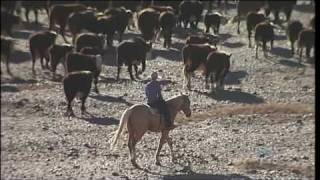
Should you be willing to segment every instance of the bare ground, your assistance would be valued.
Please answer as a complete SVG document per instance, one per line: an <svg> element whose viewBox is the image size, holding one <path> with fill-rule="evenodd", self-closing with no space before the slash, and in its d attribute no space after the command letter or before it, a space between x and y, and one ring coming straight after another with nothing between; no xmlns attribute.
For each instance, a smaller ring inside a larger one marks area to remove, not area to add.
<svg viewBox="0 0 320 180"><path fill-rule="evenodd" d="M114 49L109 49L105 56L105 60L99 86L101 94L91 93L86 103L87 109L91 115L80 116L80 103L75 102L73 108L77 117L69 119L63 116L67 108L61 82L63 68L59 65L60 81L51 81L51 73L47 70L41 70L38 59L36 66L37 76L32 75L30 57L27 40L29 35L35 31L47 28L48 20L44 11L40 19L41 26L25 23L22 28L14 31L16 49L11 65L13 78L3 71L1 78L1 179L33 179L41 177L47 179L179 179L293 179L314 179L315 129L314 104L315 84L314 65L303 61L302 65L298 65L298 56L290 56L290 50L283 29L276 30L277 37L274 48L266 59L259 50L259 59L255 59L255 50L248 48L244 20L241 24L241 35L236 35L236 24L226 24L221 27L220 34L223 40L218 48L233 53L231 71L227 76L225 90L210 95L204 88L203 80L198 74L192 81L193 91L184 91L183 86L181 51L185 38L190 30L177 29L173 40L174 44L170 50L162 48L162 42L156 43L151 56L147 62L147 71L141 75L141 81L131 82L124 66L121 75L121 81L115 81L116 74ZM165 145L161 153L162 166L155 166L154 160L159 134L147 133L138 145L138 163L144 170L135 169L130 162L125 136L116 150L110 150L108 141L118 126L120 116L125 109L133 104L145 101L143 86L148 81L150 72L161 70L165 99L183 92L189 94L193 113L191 118L186 118L181 112L176 119L178 126L170 135L174 142L174 150L177 162L170 162L169 148ZM300 20L307 25L314 13L314 9L310 9L307 5L299 4L294 11L291 18ZM135 31L126 32L125 39L135 36L139 32ZM234 15L236 10L230 9L228 16ZM201 22L200 29L204 28Z"/></svg>

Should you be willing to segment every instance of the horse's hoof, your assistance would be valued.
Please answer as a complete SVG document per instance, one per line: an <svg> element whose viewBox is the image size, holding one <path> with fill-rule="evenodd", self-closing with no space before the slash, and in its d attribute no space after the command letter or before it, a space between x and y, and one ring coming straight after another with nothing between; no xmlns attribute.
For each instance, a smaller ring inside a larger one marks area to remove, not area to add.
<svg viewBox="0 0 320 180"><path fill-rule="evenodd" d="M155 165L160 166L161 166L161 165L160 161L155 161Z"/></svg>

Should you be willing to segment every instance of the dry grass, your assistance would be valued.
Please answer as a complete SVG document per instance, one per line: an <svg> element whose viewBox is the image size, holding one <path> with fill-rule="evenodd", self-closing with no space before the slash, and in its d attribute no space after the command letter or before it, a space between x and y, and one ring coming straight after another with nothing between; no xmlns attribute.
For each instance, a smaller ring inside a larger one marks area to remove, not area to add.
<svg viewBox="0 0 320 180"><path fill-rule="evenodd" d="M201 113L193 114L191 119L194 120L204 120L211 116L214 117L219 117L232 116L241 115L262 114L270 114L274 115L285 114L304 114L313 113L315 112L314 107L313 105L309 104L303 104L299 103L287 104L272 103L270 104L262 104L234 105L226 105L222 106L214 107L213 108ZM183 116L179 116L177 119L177 122L184 122L188 119Z"/></svg>
<svg viewBox="0 0 320 180"><path fill-rule="evenodd" d="M265 160L251 159L243 159L235 162L234 163L234 167L239 169L250 170L263 170L274 171L272 170L281 171L289 171L293 173L309 177L313 177L314 175L314 169L312 166L302 163L298 164L298 163L273 163L269 161Z"/></svg>

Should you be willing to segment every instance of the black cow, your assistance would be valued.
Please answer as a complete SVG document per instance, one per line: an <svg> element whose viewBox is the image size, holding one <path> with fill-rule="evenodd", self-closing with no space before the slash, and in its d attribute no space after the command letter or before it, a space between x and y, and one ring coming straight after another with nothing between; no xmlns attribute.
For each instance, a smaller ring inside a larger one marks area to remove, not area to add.
<svg viewBox="0 0 320 180"><path fill-rule="evenodd" d="M201 1L182 1L179 5L179 23L180 25L182 21L184 23L184 27L187 28L188 24L190 23L190 27L197 28L198 22L201 20L203 8L203 5ZM195 24L194 22L195 20Z"/></svg>
<svg viewBox="0 0 320 180"><path fill-rule="evenodd" d="M121 42L117 48L117 65L118 67L117 80L119 80L121 67L123 64L127 65L131 80L135 80L132 74L132 65L134 66L136 74L137 79L138 75L145 71L146 63L146 53L152 48L141 38L133 38L135 39L128 40ZM138 72L138 66L141 62L142 64L142 71Z"/></svg>
<svg viewBox="0 0 320 180"><path fill-rule="evenodd" d="M214 89L214 83L216 84L216 88L224 88L224 81L225 77L229 71L230 67L230 59L231 55L221 51L213 51L215 52L211 52L207 57L207 59L205 67L205 82L206 89L209 89L208 80L209 76L211 80L211 86L212 92Z"/></svg>
<svg viewBox="0 0 320 180"><path fill-rule="evenodd" d="M204 74L205 72L205 66L207 58L207 57L209 53L217 50L216 48L207 44L188 44L183 47L182 52L182 56L184 63L184 71L185 81L187 81L186 87L190 90L191 88L191 76L194 71L198 70L198 69L203 71Z"/></svg>
<svg viewBox="0 0 320 180"><path fill-rule="evenodd" d="M264 15L264 14L259 13L252 11L248 13L246 19L247 25L248 37L249 47L251 47L251 33L254 28L255 30L256 25L262 22L266 19Z"/></svg>
<svg viewBox="0 0 320 180"><path fill-rule="evenodd" d="M161 31L164 37L164 42L163 47L167 47L170 48L172 43L171 39L173 31L174 26L175 28L176 22L176 21L174 13L171 11L165 11L160 14L159 21L161 29Z"/></svg>
<svg viewBox="0 0 320 180"><path fill-rule="evenodd" d="M292 54L294 54L294 44L295 42L298 38L298 36L301 30L303 30L303 25L300 21L296 20L294 21L292 21L288 23L287 31L287 35L289 40L291 44L291 45Z"/></svg>
<svg viewBox="0 0 320 180"><path fill-rule="evenodd" d="M88 96L91 88L92 82L92 72L90 71L76 71L74 72L68 73L63 80L63 84L64 92L66 96L67 102L68 103L66 115L69 116L74 116L74 115L71 104L74 98L77 96L80 98L81 102L81 112L83 115L86 111L85 104L86 99Z"/></svg>
<svg viewBox="0 0 320 180"><path fill-rule="evenodd" d="M53 79L57 78L56 77L56 72L57 66L60 62L61 63L64 65L65 65L65 61L67 54L71 52L72 51L74 47L68 44L63 44L61 45L55 44L51 46L50 46L48 50L49 54L49 59L50 63L51 71L53 75Z"/></svg>
<svg viewBox="0 0 320 180"><path fill-rule="evenodd" d="M79 52L75 53L69 53L67 57L65 65L67 72L68 73L76 71L91 71L95 78L95 82L94 80L95 85L95 89L96 93L99 93L97 86L98 80L98 75L100 74L102 67L102 56L100 55L88 55L81 53L77 53Z"/></svg>
<svg viewBox="0 0 320 180"><path fill-rule="evenodd" d="M12 52L14 47L13 44L14 46L14 42L13 40L6 37L1 36L1 60L5 60L4 61L6 65L7 73L10 75L12 75L11 70L10 72L9 64Z"/></svg>
<svg viewBox="0 0 320 180"><path fill-rule="evenodd" d="M273 48L274 34L274 27L271 23L267 22L262 22L258 24L257 24L255 28L255 34L256 52L256 58L258 58L258 47L260 46L260 42L262 42L262 48L264 52L265 57L266 55L266 51L267 49L266 44L269 40L270 41L271 49Z"/></svg>
<svg viewBox="0 0 320 180"><path fill-rule="evenodd" d="M12 14L8 12L4 11L1 10L1 32L5 32L10 36L12 36L12 30L13 26L19 24L21 21L20 17Z"/></svg>
<svg viewBox="0 0 320 180"><path fill-rule="evenodd" d="M39 31L41 32L37 32L31 35L29 39L29 46L32 58L32 70L34 74L35 72L35 68L34 70L36 58L37 55L40 56L41 63L41 67L44 68L44 64L43 60L45 57L46 61L46 67L48 68L49 63L48 48L55 43L55 41L57 37L57 33L56 33L52 31Z"/></svg>

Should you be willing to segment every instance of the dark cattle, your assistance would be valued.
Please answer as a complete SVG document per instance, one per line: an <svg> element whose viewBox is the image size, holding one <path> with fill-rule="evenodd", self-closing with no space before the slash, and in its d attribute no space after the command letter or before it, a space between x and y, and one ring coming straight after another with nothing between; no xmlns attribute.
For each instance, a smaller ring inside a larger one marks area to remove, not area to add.
<svg viewBox="0 0 320 180"><path fill-rule="evenodd" d="M264 14L259 13L255 12L249 12L246 19L247 25L248 37L249 47L251 47L251 33L254 28L255 30L255 26L260 23L264 21L266 19L264 15Z"/></svg>
<svg viewBox="0 0 320 180"><path fill-rule="evenodd" d="M299 63L301 63L302 54L304 46L306 49L306 54L307 58L310 58L310 52L313 47L314 47L315 43L315 30L311 29L305 29L301 31L300 32L298 38L298 48L300 59L299 58Z"/></svg>
<svg viewBox="0 0 320 180"><path fill-rule="evenodd" d="M189 23L190 23L190 27L193 26L191 27L197 28L198 23L201 19L202 12L203 10L203 6L202 2L198 1L182 1L179 5L179 18L178 18L181 24L181 20L184 24L184 26L186 29ZM195 20L195 24L190 22L194 22Z"/></svg>
<svg viewBox="0 0 320 180"><path fill-rule="evenodd" d="M173 31L174 26L175 28L176 22L176 21L174 13L171 11L165 11L160 14L159 21L161 29L161 31L164 37L164 42L163 47L167 47L170 48L172 43L171 39Z"/></svg>
<svg viewBox="0 0 320 180"><path fill-rule="evenodd" d="M85 47L81 49L80 52L80 53L88 55L100 55L102 54L101 51L95 48L89 47ZM95 71L93 73L95 88L96 93L99 93L99 91L97 87L98 79L99 76L101 72L101 68L99 69L98 69Z"/></svg>
<svg viewBox="0 0 320 180"><path fill-rule="evenodd" d="M108 10L109 5L109 1L80 1L80 3L88 7L96 8L98 11L102 12L106 10L107 8Z"/></svg>
<svg viewBox="0 0 320 180"><path fill-rule="evenodd" d="M145 71L146 63L146 55L147 51L149 51L151 47L148 45L146 43L143 39L139 38L135 38L131 40L122 41L117 48L117 65L118 67L117 80L119 80L121 67L123 64L127 65L131 80L135 80L132 74L132 65L134 66L136 74L137 79L138 75ZM141 62L142 64L142 69L139 73L138 71L138 66Z"/></svg>
<svg viewBox="0 0 320 180"><path fill-rule="evenodd" d="M176 0L178 1L154 1L153 5L156 6L168 6L172 7L174 13L177 15L179 10L179 5L181 2L181 0Z"/></svg>
<svg viewBox="0 0 320 180"><path fill-rule="evenodd" d="M237 33L240 34L240 21L242 16L246 16L250 11L254 11L257 12L266 4L261 1L253 1L243 0L239 0L239 1L237 5L237 14L236 19L237 17Z"/></svg>
<svg viewBox="0 0 320 180"><path fill-rule="evenodd" d="M3 31L7 33L10 36L12 36L12 30L13 26L19 24L21 20L20 21L20 17L17 16L1 10L1 32Z"/></svg>
<svg viewBox="0 0 320 180"><path fill-rule="evenodd" d="M35 73L35 69L34 68L37 54L39 56L40 56L41 63L41 67L44 68L43 60L45 57L46 61L46 66L48 69L49 61L48 53L47 51L50 46L54 44L58 34L52 31L40 31L42 32L37 32L31 35L29 39L29 45L32 58L32 69L33 73Z"/></svg>
<svg viewBox="0 0 320 180"><path fill-rule="evenodd" d="M279 1L269 0L267 2L267 9L266 7L265 12L266 16L269 16L270 12L273 12L274 16L275 17L274 22L279 23L279 12L282 11L286 14L286 21L290 20L291 15L293 8L295 5L297 1L295 0L283 0Z"/></svg>
<svg viewBox="0 0 320 180"><path fill-rule="evenodd" d="M298 39L299 32L302 30L303 30L303 25L300 21L296 20L297 21L293 21L289 22L287 29L287 35L289 40L291 44L292 55L293 53L294 55L294 44L297 39Z"/></svg>
<svg viewBox="0 0 320 180"><path fill-rule="evenodd" d="M125 30L128 25L130 17L131 18L132 18L132 14L131 11L127 11L125 8L121 7L122 8L114 8L108 9L103 13L107 16L110 16L115 19L114 20L115 24L114 24L116 32L119 34L119 42L123 41L122 40L122 37Z"/></svg>
<svg viewBox="0 0 320 180"><path fill-rule="evenodd" d="M97 22L96 11L90 10L85 10L87 11L76 12L71 14L68 19L67 23L70 31L72 35L72 42L74 45L76 36L83 30L87 30L91 32L98 33L99 31L99 27L97 27Z"/></svg>
<svg viewBox="0 0 320 180"><path fill-rule="evenodd" d="M68 105L66 115L69 116L74 116L74 115L71 104L74 98L77 96L81 99L81 113L84 114L86 110L85 105L86 98L88 97L91 88L92 80L92 72L88 71L76 71L71 73L70 73L63 79L63 83L64 93L65 93Z"/></svg>
<svg viewBox="0 0 320 180"><path fill-rule="evenodd" d="M48 50L49 54L49 59L50 63L51 71L53 74L53 79L55 79L56 73L55 74L56 70L58 64L61 63L64 65L65 65L65 61L67 54L71 52L73 50L73 46L72 46L68 44L63 44L61 45L55 44L51 46L50 46Z"/></svg>
<svg viewBox="0 0 320 180"><path fill-rule="evenodd" d="M147 8L139 12L138 17L138 26L142 34L145 41L149 41L153 40L154 36L155 36L155 32L159 27L159 19L160 13L151 8ZM150 42L151 47L152 45L152 43Z"/></svg>
<svg viewBox="0 0 320 180"><path fill-rule="evenodd" d="M174 9L170 6L162 6L152 5L147 8L151 8L160 13L167 11L172 11L173 13Z"/></svg>
<svg viewBox="0 0 320 180"><path fill-rule="evenodd" d="M104 42L103 36L98 35L93 33L81 33L83 34L79 34L76 39L75 42L76 51L78 52L84 47L92 47L101 51L103 48L103 40Z"/></svg>
<svg viewBox="0 0 320 180"><path fill-rule="evenodd" d="M204 35L192 35L188 36L186 40L186 44L205 44L207 43L215 46L216 48L216 46L219 41L219 37L216 35L206 34L202 34Z"/></svg>
<svg viewBox="0 0 320 180"><path fill-rule="evenodd" d="M10 70L9 65L10 60L12 51L13 51L13 47L14 43L13 40L5 37L1 36L1 60L5 60L4 61L6 65L7 73L11 75L12 74Z"/></svg>
<svg viewBox="0 0 320 180"><path fill-rule="evenodd" d="M132 10L130 11L135 12L139 10L137 9L141 9L142 3L142 1L125 1L117 0L113 0L112 2L112 6L113 8L124 7L127 9Z"/></svg>
<svg viewBox="0 0 320 180"><path fill-rule="evenodd" d="M315 15L310 21L310 25L315 31Z"/></svg>
<svg viewBox="0 0 320 180"><path fill-rule="evenodd" d="M1 1L1 9L3 9L11 14L13 14L15 10L17 5L17 1L10 1L6 0L8 1Z"/></svg>
<svg viewBox="0 0 320 180"><path fill-rule="evenodd" d="M213 30L215 34L218 34L219 32L221 18L221 14L219 13L207 13L204 18L204 23L206 27L206 33L209 33L209 28L213 26Z"/></svg>
<svg viewBox="0 0 320 180"><path fill-rule="evenodd" d="M35 17L35 22L38 23L38 10L45 9L48 16L49 18L49 9L47 5L47 2L45 1L21 1L21 6L25 8L25 17L28 23L29 21L29 14L30 10L33 10Z"/></svg>
<svg viewBox="0 0 320 180"><path fill-rule="evenodd" d="M116 24L118 23L114 17L109 15L110 16L106 16L98 17L97 23L97 27L98 27L102 28L99 31L100 33L108 35L107 36L107 44L109 47L113 46L113 41L114 35L116 31Z"/></svg>
<svg viewBox="0 0 320 180"><path fill-rule="evenodd" d="M197 70L202 70L204 74L205 72L205 66L207 57L210 52L216 51L216 48L206 44L188 44L183 47L182 52L182 56L184 63L184 71L185 81L187 81L186 87L190 90L191 88L191 76L193 72Z"/></svg>
<svg viewBox="0 0 320 180"><path fill-rule="evenodd" d="M208 55L205 67L206 69L205 77L206 85L206 89L209 89L208 80L209 76L211 80L211 87L213 91L214 89L214 81L216 84L216 88L222 88L223 90L225 76L226 76L229 71L230 65L230 60L231 54L227 54L224 52L218 51L214 51L216 52L212 52Z"/></svg>
<svg viewBox="0 0 320 180"><path fill-rule="evenodd" d="M79 4L66 4L64 5L55 5L51 6L50 17L50 21L49 28L51 31L54 25L54 24L58 24L60 27L60 33L66 42L68 42L66 39L64 34L65 28L67 24L67 20L69 16L71 13L81 11L86 9L87 8L83 5Z"/></svg>
<svg viewBox="0 0 320 180"><path fill-rule="evenodd" d="M97 86L98 81L98 77L101 71L102 65L102 59L101 55L88 55L80 53L69 53L66 60L65 66L68 73L72 72L81 71L91 71L95 78L94 85L95 83L95 89L96 93L99 93Z"/></svg>
<svg viewBox="0 0 320 180"><path fill-rule="evenodd" d="M262 42L262 46L264 53L265 57L266 55L266 51L267 49L266 44L269 40L270 41L271 49L273 48L274 32L273 25L272 25L268 22L263 22L256 25L255 30L255 34L256 52L256 58L258 58L258 48L260 44L260 42Z"/></svg>

